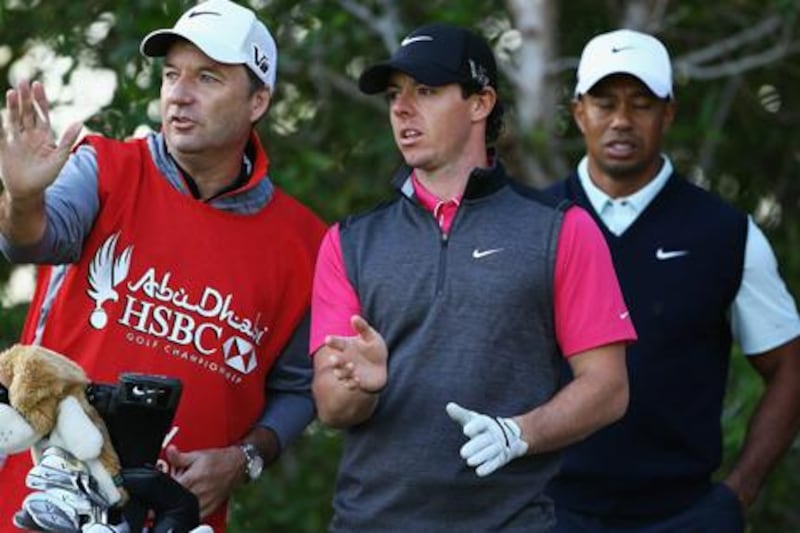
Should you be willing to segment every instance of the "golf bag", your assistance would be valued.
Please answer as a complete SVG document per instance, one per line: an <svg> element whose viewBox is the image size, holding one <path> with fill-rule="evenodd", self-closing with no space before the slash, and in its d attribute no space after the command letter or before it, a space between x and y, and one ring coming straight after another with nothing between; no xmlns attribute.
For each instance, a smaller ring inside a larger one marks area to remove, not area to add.
<svg viewBox="0 0 800 533"><path fill-rule="evenodd" d="M132 533L142 530L151 511L154 515L151 531L157 533L172 531L176 533L190 530L199 525L199 507L196 497L169 476L158 470L156 465L164 439L171 426L182 392L182 386L179 380L161 376L131 373L122 373L117 384L93 383L87 386L86 397L103 418L122 466L123 484L130 496L130 500L122 510L110 510L122 516L110 517L111 521L125 519ZM0 384L0 402L9 403L8 391Z"/></svg>

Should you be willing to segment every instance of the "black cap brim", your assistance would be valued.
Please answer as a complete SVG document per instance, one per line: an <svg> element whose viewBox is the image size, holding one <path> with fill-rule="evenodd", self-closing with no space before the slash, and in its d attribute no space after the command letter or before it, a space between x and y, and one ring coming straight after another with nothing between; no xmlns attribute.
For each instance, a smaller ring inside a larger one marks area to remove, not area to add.
<svg viewBox="0 0 800 533"><path fill-rule="evenodd" d="M377 64L366 69L359 78L358 87L364 94L375 94L383 92L387 89L390 78L393 72L397 71L407 74L420 83L434 87L463 81L458 74L434 63L425 63L413 61L405 61L400 59Z"/></svg>

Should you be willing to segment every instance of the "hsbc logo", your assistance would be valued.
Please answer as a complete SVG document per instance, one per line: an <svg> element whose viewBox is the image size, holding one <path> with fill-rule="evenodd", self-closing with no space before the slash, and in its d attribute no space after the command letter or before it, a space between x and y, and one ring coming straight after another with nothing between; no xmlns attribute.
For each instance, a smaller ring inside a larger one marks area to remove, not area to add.
<svg viewBox="0 0 800 533"><path fill-rule="evenodd" d="M225 363L230 367L244 374L248 374L257 368L257 359L254 347L250 342L237 336L229 338L223 345Z"/></svg>
<svg viewBox="0 0 800 533"><path fill-rule="evenodd" d="M106 238L96 251L90 264L87 279L87 295L93 303L89 316L89 326L98 330L108 327L112 315L115 323L126 329L126 338L137 344L154 348L160 346L203 363L204 367L214 372L214 368L228 368L241 374L250 374L258 368L258 350L269 330L261 313L247 313L247 307L238 303L234 293L209 285L185 285L177 275L151 266L142 273L137 273L132 264L133 246L123 247L120 232ZM111 313L112 306L120 306L119 311Z"/></svg>

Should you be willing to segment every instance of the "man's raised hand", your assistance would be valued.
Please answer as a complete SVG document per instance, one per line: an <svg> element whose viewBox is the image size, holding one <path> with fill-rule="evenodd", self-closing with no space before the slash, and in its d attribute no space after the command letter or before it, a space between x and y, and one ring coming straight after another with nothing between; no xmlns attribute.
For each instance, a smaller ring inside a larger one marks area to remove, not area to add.
<svg viewBox="0 0 800 533"><path fill-rule="evenodd" d="M387 380L387 366L388 352L384 339L363 317L356 315L351 318L351 324L356 333L356 336L328 336L325 341L325 345L332 350L328 357L335 377L350 390L361 390L368 393L377 393L385 387Z"/></svg>
<svg viewBox="0 0 800 533"><path fill-rule="evenodd" d="M68 127L60 142L56 143L50 122L49 107L43 85L39 81L32 84L22 81L17 88L8 90L6 96L7 118L0 122L0 174L6 193L13 200L24 200L41 195L46 187L52 183L67 160L72 146L77 140L83 124L75 123Z"/></svg>

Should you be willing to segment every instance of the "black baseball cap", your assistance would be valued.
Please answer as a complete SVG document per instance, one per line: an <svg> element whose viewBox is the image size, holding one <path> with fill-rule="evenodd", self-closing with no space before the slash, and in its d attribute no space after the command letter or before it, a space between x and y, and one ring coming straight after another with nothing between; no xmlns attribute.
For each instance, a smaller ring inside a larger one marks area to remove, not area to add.
<svg viewBox="0 0 800 533"><path fill-rule="evenodd" d="M431 86L440 86L452 83L472 83L481 88L488 86L497 87L497 71L495 59L491 49L484 38L466 29L439 23L434 23L421 26L403 39L400 46L389 60L369 67L361 75L358 81L359 90L367 94L373 94L385 91L392 72L397 71L403 72L421 83Z"/></svg>

